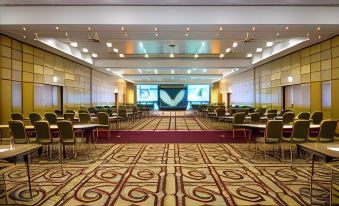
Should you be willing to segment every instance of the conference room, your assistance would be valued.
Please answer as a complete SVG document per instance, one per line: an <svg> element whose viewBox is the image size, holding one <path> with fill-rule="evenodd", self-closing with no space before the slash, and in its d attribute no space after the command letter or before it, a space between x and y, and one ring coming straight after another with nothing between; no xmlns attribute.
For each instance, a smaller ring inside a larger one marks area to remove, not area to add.
<svg viewBox="0 0 339 206"><path fill-rule="evenodd" d="M231 0L191 1L115 0L80 1L2 0L0 4L0 205L178 205L339 205L339 122L339 31L339 3L334 1L299 0L297 4L290 1L242 0L236 2Z"/></svg>

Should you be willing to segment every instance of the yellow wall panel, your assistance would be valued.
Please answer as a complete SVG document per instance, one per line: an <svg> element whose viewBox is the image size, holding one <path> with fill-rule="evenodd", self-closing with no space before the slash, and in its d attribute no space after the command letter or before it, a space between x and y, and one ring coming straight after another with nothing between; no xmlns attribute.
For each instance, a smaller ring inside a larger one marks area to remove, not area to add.
<svg viewBox="0 0 339 206"><path fill-rule="evenodd" d="M22 61L14 60L12 60L12 69L15 70L22 71Z"/></svg>
<svg viewBox="0 0 339 206"><path fill-rule="evenodd" d="M331 55L332 53L332 59L334 57L338 57L339 55L339 46L335 47L333 47L332 50Z"/></svg>
<svg viewBox="0 0 339 206"><path fill-rule="evenodd" d="M34 110L34 104L33 106L34 98L33 100L34 96L33 83L23 82L23 115L26 117L28 117L29 113L33 112Z"/></svg>
<svg viewBox="0 0 339 206"><path fill-rule="evenodd" d="M39 57L43 58L44 54L43 50L39 49L35 47L33 49L33 53L35 57Z"/></svg>
<svg viewBox="0 0 339 206"><path fill-rule="evenodd" d="M12 64L11 59L6 57L1 57L0 55L0 67L7 68L11 69L12 68Z"/></svg>
<svg viewBox="0 0 339 206"><path fill-rule="evenodd" d="M32 63L23 62L23 71L33 73L34 69L33 70L34 67Z"/></svg>
<svg viewBox="0 0 339 206"><path fill-rule="evenodd" d="M305 65L301 66L301 74L310 73L310 64Z"/></svg>
<svg viewBox="0 0 339 206"><path fill-rule="evenodd" d="M320 81L321 77L320 79L320 72L315 72L311 73L311 82L318 81Z"/></svg>
<svg viewBox="0 0 339 206"><path fill-rule="evenodd" d="M338 68L339 66L339 57L335 57L337 58L333 58L332 61L332 68Z"/></svg>
<svg viewBox="0 0 339 206"><path fill-rule="evenodd" d="M334 47L339 46L339 36L337 36L331 39L331 43L332 47Z"/></svg>
<svg viewBox="0 0 339 206"><path fill-rule="evenodd" d="M12 70L12 80L19 81L23 80L22 79L22 72L20 71Z"/></svg>
<svg viewBox="0 0 339 206"><path fill-rule="evenodd" d="M331 83L331 87L332 93L331 98L331 102L332 108L331 106L332 118L335 119L339 119L339 92L332 92L337 90L338 90L339 86L339 79L337 80L332 80Z"/></svg>
<svg viewBox="0 0 339 206"><path fill-rule="evenodd" d="M24 62L33 63L33 55L31 54L23 53L23 60Z"/></svg>
<svg viewBox="0 0 339 206"><path fill-rule="evenodd" d="M22 61L22 57L23 59L22 55L23 56L21 51L19 51L12 49L12 59L13 59L17 60Z"/></svg>
<svg viewBox="0 0 339 206"><path fill-rule="evenodd" d="M11 47L11 39L9 37L2 35L0 35L0 45L5 45L3 46Z"/></svg>
<svg viewBox="0 0 339 206"><path fill-rule="evenodd" d="M296 67L300 66L300 60L301 62L300 55L300 51L296 52L295 52L291 54L291 67Z"/></svg>
<svg viewBox="0 0 339 206"><path fill-rule="evenodd" d="M22 51L23 48L22 47L23 44L20 42L16 40L12 40L12 48L13 50Z"/></svg>
<svg viewBox="0 0 339 206"><path fill-rule="evenodd" d="M317 45L314 45L310 47L311 51L310 50L311 55L317 53L321 52L320 51L320 44L315 44Z"/></svg>
<svg viewBox="0 0 339 206"><path fill-rule="evenodd" d="M312 84L311 82L310 101L311 99L310 103L311 107L311 112L317 111L321 111L322 106L321 103L321 96L322 98L321 89L321 82L313 82Z"/></svg>
<svg viewBox="0 0 339 206"><path fill-rule="evenodd" d="M0 45L0 56L11 58L12 55L11 54L12 52L10 47L5 47L7 46Z"/></svg>
<svg viewBox="0 0 339 206"><path fill-rule="evenodd" d="M25 44L23 44L23 52L29 54L33 55L33 47L29 45Z"/></svg>
<svg viewBox="0 0 339 206"><path fill-rule="evenodd" d="M328 41L325 41L321 43L320 42L321 51L327 50L331 48L331 40L326 40Z"/></svg>
<svg viewBox="0 0 339 206"><path fill-rule="evenodd" d="M310 72L311 70L311 72L315 72L320 71L320 62L315 62L317 63L312 63L311 66Z"/></svg>
<svg viewBox="0 0 339 206"><path fill-rule="evenodd" d="M334 68L336 69L332 69L332 79L339 79L339 68Z"/></svg>
<svg viewBox="0 0 339 206"><path fill-rule="evenodd" d="M306 57L301 58L301 66L304 65L312 63L311 62L311 57L310 56L306 56Z"/></svg>
<svg viewBox="0 0 339 206"><path fill-rule="evenodd" d="M11 79L11 74L12 76L11 71L13 70L5 68L0 68L0 78L3 79Z"/></svg>
<svg viewBox="0 0 339 206"><path fill-rule="evenodd" d="M23 79L22 77L23 81L28 82L33 82L33 73L27 72L23 72Z"/></svg>
<svg viewBox="0 0 339 206"><path fill-rule="evenodd" d="M311 55L311 63L318 62L320 61L320 53L316 53L316 54Z"/></svg>
<svg viewBox="0 0 339 206"><path fill-rule="evenodd" d="M322 61L321 62L321 70L330 70L331 68L331 59L326 60Z"/></svg>
<svg viewBox="0 0 339 206"><path fill-rule="evenodd" d="M43 66L35 64L34 65L34 73L39 74L43 74L44 73Z"/></svg>
<svg viewBox="0 0 339 206"><path fill-rule="evenodd" d="M301 58L308 56L310 56L311 52L310 47L308 47L306 48L301 50Z"/></svg>
<svg viewBox="0 0 339 206"><path fill-rule="evenodd" d="M44 75L42 74L34 74L34 82L37 83L44 83Z"/></svg>
<svg viewBox="0 0 339 206"><path fill-rule="evenodd" d="M10 115L12 111L12 105L11 100L12 98L11 93L12 95L11 88L11 81L9 80L0 80L0 105L1 103L0 112L1 124L8 124L8 122L10 119Z"/></svg>
<svg viewBox="0 0 339 206"><path fill-rule="evenodd" d="M322 71L321 72L321 79L322 81L326 81L331 79L331 70L324 70Z"/></svg>
<svg viewBox="0 0 339 206"><path fill-rule="evenodd" d="M321 55L321 60L324 60L331 59L331 53L332 55L331 49L323 51L319 54Z"/></svg>
<svg viewBox="0 0 339 206"><path fill-rule="evenodd" d="M34 61L33 59L34 63L34 64L41 65L43 65L43 58L34 56Z"/></svg>

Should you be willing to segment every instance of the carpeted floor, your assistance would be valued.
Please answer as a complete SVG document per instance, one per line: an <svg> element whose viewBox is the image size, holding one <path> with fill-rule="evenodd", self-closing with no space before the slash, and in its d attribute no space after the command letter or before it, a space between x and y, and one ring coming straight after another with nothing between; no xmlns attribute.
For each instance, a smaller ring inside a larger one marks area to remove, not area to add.
<svg viewBox="0 0 339 206"><path fill-rule="evenodd" d="M282 162L276 158L270 157L265 163L261 152L254 157L254 151L249 151L246 144L108 144L103 144L90 151L94 159L92 162L81 159L89 150L80 151L80 159L75 161L67 160L63 167L63 173L59 164L55 162L47 163L43 160L31 164L31 173L34 199L32 201L25 199L28 197L25 168L22 163L5 172L6 185L9 195L9 203L13 204L46 205L115 205L119 206L180 205L184 206L207 205L309 205L309 197L303 193L309 187L310 164L298 158L293 165L289 164L289 159L286 151L286 161ZM329 175L323 167L316 167L316 174L314 187L316 188L314 204L325 205L329 197Z"/></svg>

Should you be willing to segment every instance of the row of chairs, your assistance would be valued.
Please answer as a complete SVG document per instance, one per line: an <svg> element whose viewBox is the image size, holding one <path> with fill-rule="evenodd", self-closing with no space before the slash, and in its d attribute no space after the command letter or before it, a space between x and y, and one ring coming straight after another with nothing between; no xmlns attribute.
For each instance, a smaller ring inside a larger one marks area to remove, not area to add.
<svg viewBox="0 0 339 206"><path fill-rule="evenodd" d="M257 153L257 147L259 143L263 146L264 154L264 158L266 162L266 145L273 145L271 146L279 145L282 152L282 157L283 157L284 150L287 145L290 151L290 156L291 164L293 161L293 152L292 147L299 143L312 142L324 143L333 142L339 139L335 139L335 132L337 125L337 120L323 120L320 124L320 129L317 137L309 137L310 126L310 122L311 121L307 120L300 119L293 122L292 132L290 137L283 137L283 126L284 124L282 120L269 120L267 123L266 129L264 137L260 137L256 139L256 148L255 152Z"/></svg>
<svg viewBox="0 0 339 206"><path fill-rule="evenodd" d="M11 139L15 144L19 144L38 143L43 145L47 147L47 156L49 160L52 154L54 145L59 144L59 156L61 159L61 145L64 151L66 146L73 146L73 154L76 158L75 144L76 146L76 138L75 134L73 130L73 125L71 121L66 120L62 120L57 122L58 128L58 138L55 138L51 135L50 124L48 121L43 120L39 120L34 122L34 128L36 136L34 137L28 137L23 121L19 120L11 120L8 122L11 134Z"/></svg>

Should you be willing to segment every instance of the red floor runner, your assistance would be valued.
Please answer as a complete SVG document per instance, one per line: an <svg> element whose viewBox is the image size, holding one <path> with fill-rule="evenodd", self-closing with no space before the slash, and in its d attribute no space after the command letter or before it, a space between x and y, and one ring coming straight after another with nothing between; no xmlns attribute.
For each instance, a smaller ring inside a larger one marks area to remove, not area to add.
<svg viewBox="0 0 339 206"><path fill-rule="evenodd" d="M243 132L236 132L236 138L231 137L233 135L232 131L111 131L111 136L109 140L107 136L109 133L102 131L104 132L99 132L98 143L246 143Z"/></svg>

